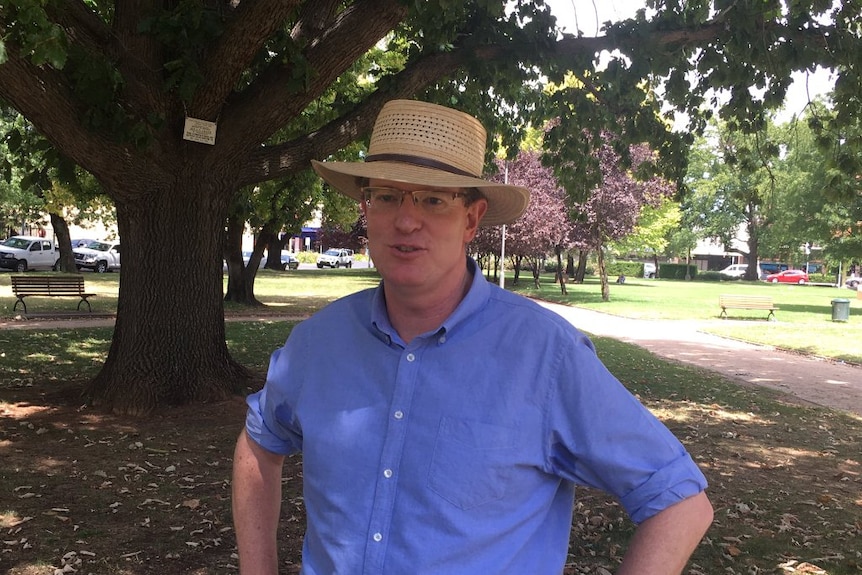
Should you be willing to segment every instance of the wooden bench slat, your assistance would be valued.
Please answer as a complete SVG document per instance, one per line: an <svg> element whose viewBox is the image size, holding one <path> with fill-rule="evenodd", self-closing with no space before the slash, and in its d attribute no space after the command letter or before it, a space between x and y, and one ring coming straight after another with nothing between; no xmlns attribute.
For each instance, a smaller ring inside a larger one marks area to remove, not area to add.
<svg viewBox="0 0 862 575"><path fill-rule="evenodd" d="M738 295L732 294L723 294L719 296L719 305L722 310L719 317L727 318L727 309L746 309L765 310L769 311L767 319L775 320L774 311L778 309L774 304L771 296Z"/></svg>
<svg viewBox="0 0 862 575"><path fill-rule="evenodd" d="M24 298L29 296L36 297L81 297L76 309L80 310L82 304L86 302L89 312L93 312L88 298L97 294L85 292L84 278L80 276L11 276L13 293L17 298L13 310L17 309L18 303L22 305L24 314L28 313Z"/></svg>

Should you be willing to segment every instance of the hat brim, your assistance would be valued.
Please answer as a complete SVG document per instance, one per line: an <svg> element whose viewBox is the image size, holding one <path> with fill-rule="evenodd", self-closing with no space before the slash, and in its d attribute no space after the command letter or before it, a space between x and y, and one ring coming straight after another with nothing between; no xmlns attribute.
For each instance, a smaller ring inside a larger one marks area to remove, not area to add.
<svg viewBox="0 0 862 575"><path fill-rule="evenodd" d="M379 179L401 183L449 188L477 188L488 201L488 209L480 222L480 226L492 226L511 223L520 217L528 205L530 195L529 190L524 187L497 183L435 169L400 162L378 161L368 163L356 162L320 162L312 159L312 166L316 173L338 191L358 201L362 200L358 178Z"/></svg>

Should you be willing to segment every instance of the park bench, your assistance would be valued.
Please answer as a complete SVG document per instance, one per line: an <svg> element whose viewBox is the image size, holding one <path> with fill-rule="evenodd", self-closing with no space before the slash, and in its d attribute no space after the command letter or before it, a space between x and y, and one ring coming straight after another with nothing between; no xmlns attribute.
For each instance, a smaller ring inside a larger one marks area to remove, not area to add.
<svg viewBox="0 0 862 575"><path fill-rule="evenodd" d="M723 294L719 296L719 304L721 311L720 318L727 318L727 309L768 310L767 320L775 320L774 310L780 309L775 307L771 296L737 295Z"/></svg>
<svg viewBox="0 0 862 575"><path fill-rule="evenodd" d="M19 303L23 306L23 313L27 315L27 308L24 298L29 296L40 297L80 297L77 308L80 312L82 303L86 303L90 312L93 312L88 298L97 294L85 292L84 278L76 275L30 275L26 276L11 276L13 293L17 298L12 311L14 312Z"/></svg>

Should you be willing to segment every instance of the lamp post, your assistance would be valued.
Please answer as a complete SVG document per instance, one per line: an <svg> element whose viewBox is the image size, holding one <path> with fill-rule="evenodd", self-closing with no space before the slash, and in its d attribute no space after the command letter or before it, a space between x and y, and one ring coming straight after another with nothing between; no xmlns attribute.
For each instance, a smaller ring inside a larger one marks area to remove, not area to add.
<svg viewBox="0 0 862 575"><path fill-rule="evenodd" d="M506 230L506 225L502 224L502 229L501 252L500 257L500 271L499 286L504 289L505 279L505 252ZM504 164L504 184L508 184L508 160Z"/></svg>

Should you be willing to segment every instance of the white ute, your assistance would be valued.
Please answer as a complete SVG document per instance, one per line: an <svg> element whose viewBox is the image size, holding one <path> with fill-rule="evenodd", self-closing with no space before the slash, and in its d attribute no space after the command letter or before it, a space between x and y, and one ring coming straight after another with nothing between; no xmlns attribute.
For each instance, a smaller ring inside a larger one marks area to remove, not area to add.
<svg viewBox="0 0 862 575"><path fill-rule="evenodd" d="M103 273L107 271L114 271L120 269L120 242L110 242L92 241L85 247L73 248L75 264L78 269L89 269L97 273Z"/></svg>
<svg viewBox="0 0 862 575"><path fill-rule="evenodd" d="M59 253L52 240L31 236L13 236L0 243L0 268L10 269L17 272L22 273L28 270L58 270L59 258Z"/></svg>
<svg viewBox="0 0 862 575"><path fill-rule="evenodd" d="M340 266L351 268L353 260L353 250L342 248L331 248L318 257L316 264L319 269L325 266L336 268Z"/></svg>

